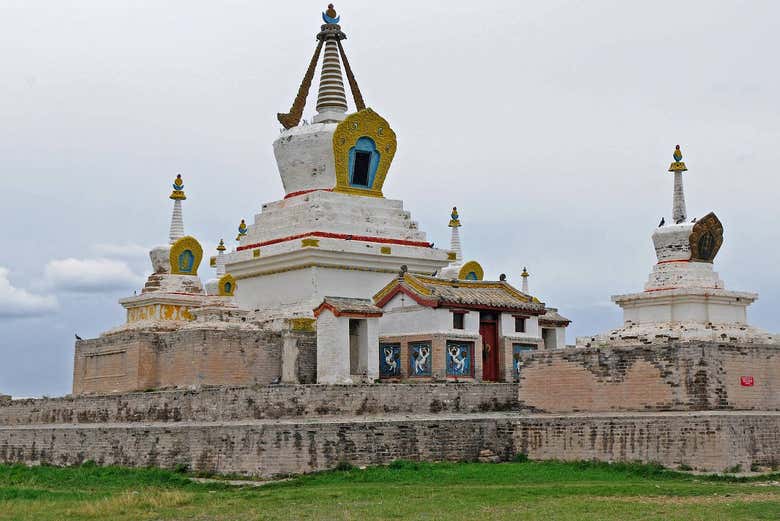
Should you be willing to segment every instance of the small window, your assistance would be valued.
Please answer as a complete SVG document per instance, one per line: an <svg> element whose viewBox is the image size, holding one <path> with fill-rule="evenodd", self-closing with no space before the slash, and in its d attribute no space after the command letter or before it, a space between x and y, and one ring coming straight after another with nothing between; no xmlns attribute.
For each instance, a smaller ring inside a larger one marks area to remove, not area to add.
<svg viewBox="0 0 780 521"><path fill-rule="evenodd" d="M463 330L464 328L464 314L462 313L453 313L453 329L458 329Z"/></svg>
<svg viewBox="0 0 780 521"><path fill-rule="evenodd" d="M515 332L519 332L524 333L526 332L526 318L522 317L515 317Z"/></svg>
<svg viewBox="0 0 780 521"><path fill-rule="evenodd" d="M355 150L355 160L352 180L352 184L367 187L369 186L369 172L371 161L371 152L363 151L359 151Z"/></svg>

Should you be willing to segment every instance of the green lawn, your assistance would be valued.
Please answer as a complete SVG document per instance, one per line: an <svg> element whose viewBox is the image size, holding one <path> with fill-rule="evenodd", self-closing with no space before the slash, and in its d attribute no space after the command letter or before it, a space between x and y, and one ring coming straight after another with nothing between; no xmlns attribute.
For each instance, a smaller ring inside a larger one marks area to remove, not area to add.
<svg viewBox="0 0 780 521"><path fill-rule="evenodd" d="M542 462L489 464L467 463L421 464L398 461L390 466L328 472L257 487L237 487L221 483L196 484L183 474L153 469L101 468L89 465L75 468L0 466L0 520L226 520L323 520L436 519L478 521L528 519L561 520L780 520L780 475L748 479L692 476L645 465Z"/></svg>

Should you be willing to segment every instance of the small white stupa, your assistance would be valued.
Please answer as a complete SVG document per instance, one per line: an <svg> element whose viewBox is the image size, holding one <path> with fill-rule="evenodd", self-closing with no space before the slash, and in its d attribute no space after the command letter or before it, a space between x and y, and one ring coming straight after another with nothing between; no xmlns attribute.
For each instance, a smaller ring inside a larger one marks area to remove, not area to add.
<svg viewBox="0 0 780 521"><path fill-rule="evenodd" d="M653 268L643 292L612 296L612 300L624 310L624 327L593 337L582 337L577 339L578 346L587 346L665 343L671 340L688 341L716 341L770 343L775 341L772 335L747 323L747 307L758 298L758 294L727 290L714 269L714 260L723 243L723 225L715 214L711 212L700 218L688 219L683 188L682 175L687 170L678 144L669 171L674 174L674 184L672 222L668 223L663 219L652 236L658 262Z"/></svg>
<svg viewBox="0 0 780 521"><path fill-rule="evenodd" d="M178 174L173 183L173 190L169 198L173 200L173 210L171 219L168 245L154 247L150 252L150 256L153 272L148 278L140 294L121 299L120 303L127 311L126 324L109 332L128 329L175 329L194 319L191 311L195 308L202 306L206 295L197 272L203 255L202 247L195 238L184 234L182 211L182 201L186 200L182 176Z"/></svg>

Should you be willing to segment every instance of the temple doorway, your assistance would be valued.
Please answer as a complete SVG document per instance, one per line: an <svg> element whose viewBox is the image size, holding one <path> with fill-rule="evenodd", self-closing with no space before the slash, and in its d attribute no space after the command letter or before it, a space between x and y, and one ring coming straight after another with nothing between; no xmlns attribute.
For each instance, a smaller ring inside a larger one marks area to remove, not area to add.
<svg viewBox="0 0 780 521"><path fill-rule="evenodd" d="M498 381L499 368L498 365L498 323L497 316L493 313L486 313L480 313L480 334L482 338L482 379L486 381Z"/></svg>

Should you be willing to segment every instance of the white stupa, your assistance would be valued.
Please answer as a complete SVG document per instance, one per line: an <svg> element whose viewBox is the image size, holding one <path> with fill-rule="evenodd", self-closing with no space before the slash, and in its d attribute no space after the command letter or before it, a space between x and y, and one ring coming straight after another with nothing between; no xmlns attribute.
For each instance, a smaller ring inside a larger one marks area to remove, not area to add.
<svg viewBox="0 0 780 521"><path fill-rule="evenodd" d="M346 37L338 24L339 17L330 5L323 17L325 22L317 36L318 44L290 112L277 116L284 129L273 145L278 168L286 195L283 200L264 204L252 223L239 228L238 247L224 257L226 272L237 279L236 299L239 306L269 317L313 316L312 311L328 296L370 298L406 265L409 272L430 275L447 265L451 257L450 252L432 247L400 200L384 199L382 188L397 147L395 134L387 121L365 105L341 43ZM308 92L323 48L324 52L316 110L311 125L301 121ZM346 71L357 111L349 115L341 67Z"/></svg>
<svg viewBox="0 0 780 521"><path fill-rule="evenodd" d="M670 340L691 341L695 340L770 343L776 342L772 335L747 323L747 307L758 298L758 294L727 290L714 269L713 262L723 242L723 225L714 213L689 220L686 209L682 177L687 170L678 144L669 171L674 174L674 185L672 223L666 223L664 219L652 235L658 262L653 268L643 292L612 296L612 300L623 309L624 327L597 336L577 338L577 345L582 346L641 344L666 342Z"/></svg>

